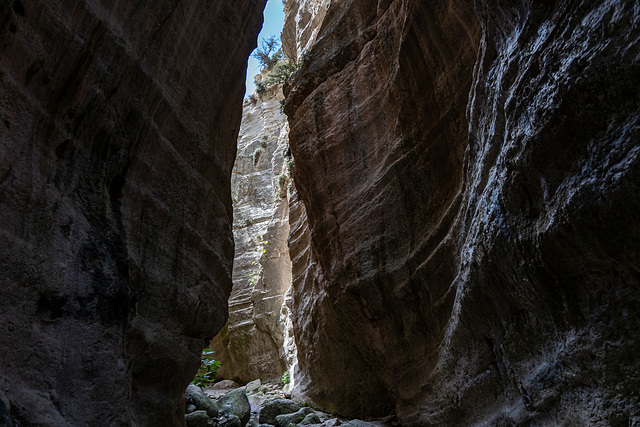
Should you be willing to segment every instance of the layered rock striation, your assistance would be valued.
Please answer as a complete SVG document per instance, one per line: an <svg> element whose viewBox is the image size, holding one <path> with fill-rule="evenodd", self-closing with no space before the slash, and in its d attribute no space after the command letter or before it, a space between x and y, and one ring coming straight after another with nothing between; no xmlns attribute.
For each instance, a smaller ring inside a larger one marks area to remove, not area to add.
<svg viewBox="0 0 640 427"><path fill-rule="evenodd" d="M225 323L234 248L231 231L230 177L240 120L245 60L255 45L264 1L175 2L31 1L13 0L0 5L0 241L0 325L0 387L3 406L20 425L184 425L184 390L198 367L201 348Z"/></svg>
<svg viewBox="0 0 640 427"><path fill-rule="evenodd" d="M233 232L236 244L233 274L233 288L229 302L229 321L211 343L216 359L222 362L218 377L245 383L255 379L276 380L295 363L296 352L292 335L287 293L291 286L291 262L288 249L290 168L292 159L288 144L288 127L281 103L283 99L282 85L276 85L260 94L254 94L245 100L235 163L231 182L234 214Z"/></svg>
<svg viewBox="0 0 640 427"><path fill-rule="evenodd" d="M357 1L333 1L302 67L285 91L291 147L296 163L294 177L300 200L292 198L290 251L293 262L293 315L303 391L325 409L355 416L397 414L402 425L505 425L558 422L570 425L627 425L639 422L639 380L640 270L638 213L639 165L639 11L635 3L614 0L540 3L380 1L376 9Z"/></svg>

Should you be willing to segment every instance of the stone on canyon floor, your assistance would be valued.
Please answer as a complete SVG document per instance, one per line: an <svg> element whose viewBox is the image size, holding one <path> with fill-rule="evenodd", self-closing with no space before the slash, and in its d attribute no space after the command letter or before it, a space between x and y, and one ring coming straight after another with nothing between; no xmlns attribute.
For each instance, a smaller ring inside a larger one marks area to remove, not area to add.
<svg viewBox="0 0 640 427"><path fill-rule="evenodd" d="M256 380L249 382L245 387L245 391L248 395L249 394L255 393L261 390L262 384L260 379L256 379Z"/></svg>
<svg viewBox="0 0 640 427"><path fill-rule="evenodd" d="M187 414L186 419L188 427L214 426L219 427L287 427L291 425L333 427L341 426L348 427L388 427L392 425L381 421L369 422L358 420L341 420L322 412L318 412L289 399L282 398L282 385L269 383L262 384L260 380L255 380L243 387L239 386L235 389L227 392L224 396L214 399L205 395L203 399L204 392L196 386L189 386L185 395L187 399ZM215 407L217 416L211 416L207 415L205 408L210 408L209 404ZM213 390L209 388L206 392L222 392L222 390Z"/></svg>
<svg viewBox="0 0 640 427"><path fill-rule="evenodd" d="M217 404L206 395L198 386L194 385L189 385L186 390L185 396L187 404L191 404L195 406L199 410L204 410L209 417L214 418L218 416L219 409Z"/></svg>
<svg viewBox="0 0 640 427"><path fill-rule="evenodd" d="M321 424L321 420L317 413L313 412L306 415L303 420L299 423L297 424L306 426L308 425L312 425Z"/></svg>
<svg viewBox="0 0 640 427"><path fill-rule="evenodd" d="M208 427L213 426L213 422L211 418L207 414L206 410L197 410L184 416L188 427Z"/></svg>
<svg viewBox="0 0 640 427"><path fill-rule="evenodd" d="M229 415L225 415L218 420L217 427L242 427L243 425L241 421L237 416L232 414L227 414Z"/></svg>
<svg viewBox="0 0 640 427"><path fill-rule="evenodd" d="M235 389L240 387L240 385L239 384L231 380L223 380L214 384L214 385L210 388L214 390Z"/></svg>
<svg viewBox="0 0 640 427"><path fill-rule="evenodd" d="M246 425L250 418L251 412L251 407L247 395L243 389L237 389L229 392L216 401L221 408L221 410L226 414L232 414L236 416L241 420L242 426Z"/></svg>
<svg viewBox="0 0 640 427"><path fill-rule="evenodd" d="M307 415L314 414L314 410L308 407L304 407L294 413L279 415L275 417L275 425L278 427L287 427L291 424L297 424L304 420Z"/></svg>
<svg viewBox="0 0 640 427"><path fill-rule="evenodd" d="M260 410L259 420L261 424L276 424L276 417L280 415L294 413L300 410L301 406L297 403L288 399L275 399L264 402L261 407Z"/></svg>
<svg viewBox="0 0 640 427"><path fill-rule="evenodd" d="M355 419L357 420L351 420L347 422L342 424L341 427L385 427L391 425L387 423L382 421L378 421L368 422L359 420Z"/></svg>

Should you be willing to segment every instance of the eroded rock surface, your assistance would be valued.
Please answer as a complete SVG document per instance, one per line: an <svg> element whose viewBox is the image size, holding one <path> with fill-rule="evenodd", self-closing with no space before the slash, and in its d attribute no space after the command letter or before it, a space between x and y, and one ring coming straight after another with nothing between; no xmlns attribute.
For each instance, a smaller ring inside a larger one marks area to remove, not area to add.
<svg viewBox="0 0 640 427"><path fill-rule="evenodd" d="M640 85L640 11L634 2L614 1L545 2L541 3L380 1L376 10L363 2L345 0L330 6L314 47L287 93L286 111L291 124L290 141L296 164L294 178L302 204L292 199L291 253L294 277L294 321L303 390L325 409L352 415L384 415L395 411L403 425L525 424L557 422L575 425L638 423L639 395L640 266L638 225Z"/></svg>
<svg viewBox="0 0 640 427"><path fill-rule="evenodd" d="M232 177L232 192L234 211L234 236L236 244L233 274L233 288L229 303L229 321L211 343L216 359L222 362L218 375L245 383L257 378L279 380L281 376L295 361L295 345L292 338L287 293L291 286L291 264L288 247L289 221L288 191L290 180L289 163L292 159L288 144L288 125L280 103L283 99L281 86L274 86L264 93L255 94L246 100L243 107L243 116L238 142L237 155Z"/></svg>
<svg viewBox="0 0 640 427"><path fill-rule="evenodd" d="M244 70L261 24L262 1L151 1L111 2L99 1L12 1L0 5L0 278L0 325L0 385L10 405L11 415L23 425L184 425L184 389L198 367L201 348L225 323L233 253L230 177L240 120Z"/></svg>
<svg viewBox="0 0 640 427"><path fill-rule="evenodd" d="M288 0L284 2L285 20L281 36L283 53L295 63L303 62L305 54L315 42L318 35L321 29L324 18L332 0Z"/></svg>

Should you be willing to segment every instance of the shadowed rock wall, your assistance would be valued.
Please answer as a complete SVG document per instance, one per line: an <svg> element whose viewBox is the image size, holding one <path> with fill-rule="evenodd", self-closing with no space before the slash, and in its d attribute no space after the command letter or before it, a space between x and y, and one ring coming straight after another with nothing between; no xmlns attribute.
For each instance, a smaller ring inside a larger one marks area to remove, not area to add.
<svg viewBox="0 0 640 427"><path fill-rule="evenodd" d="M198 367L201 348L225 323L234 245L231 232L230 176L240 119L246 59L255 44L264 1L126 1L12 1L0 4L0 285L3 294L0 300L0 387L13 417L23 425L183 425L183 391Z"/></svg>
<svg viewBox="0 0 640 427"><path fill-rule="evenodd" d="M379 1L377 10L355 0L331 4L313 48L287 93L285 109L291 124L290 141L296 164L294 178L303 207L293 198L290 248L294 275L294 322L303 390L324 408L352 415L384 415L394 411L405 425L521 424L559 422L574 425L638 423L639 386L640 274L638 206L639 100L640 10L635 2L613 1L545 2L464 2Z"/></svg>

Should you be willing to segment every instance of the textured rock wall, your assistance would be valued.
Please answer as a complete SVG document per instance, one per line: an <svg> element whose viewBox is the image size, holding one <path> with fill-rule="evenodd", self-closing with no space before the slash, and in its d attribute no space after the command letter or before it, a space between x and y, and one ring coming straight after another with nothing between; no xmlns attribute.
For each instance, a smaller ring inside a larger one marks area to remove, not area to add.
<svg viewBox="0 0 640 427"><path fill-rule="evenodd" d="M293 318L299 354L302 389L322 407L351 415L384 415L394 411L405 425L504 425L557 422L569 425L627 425L639 422L638 332L640 325L640 285L638 177L640 13L637 2L611 1L544 2L540 3L380 1L376 10L356 1L346 0L329 8L316 42L290 88L285 108L291 124L290 142L296 164L294 178L302 204L293 199L290 247L294 273Z"/></svg>
<svg viewBox="0 0 640 427"><path fill-rule="evenodd" d="M289 310L285 303L285 296L291 285L291 264L288 247L289 221L288 190L290 179L288 162L292 159L288 145L288 128L285 115L281 112L283 96L281 86L275 86L262 94L255 94L245 100L236 158L231 182L234 214L233 232L236 245L233 273L233 288L229 302L229 321L211 343L216 359L222 362L218 377L246 382L259 378L264 380L279 379L295 357L295 347L291 347L293 340L287 338L286 324L289 317Z"/></svg>
<svg viewBox="0 0 640 427"><path fill-rule="evenodd" d="M262 1L175 2L162 0L141 2L67 1L12 1L0 4L0 286L3 292L0 301L0 389L11 416L22 425L183 425L184 389L198 367L201 348L225 323L233 253L229 183L241 113L244 69L261 24Z"/></svg>
<svg viewBox="0 0 640 427"><path fill-rule="evenodd" d="M302 61L304 53L306 53L315 42L328 8L332 1L330 0L287 0L284 2L285 20L281 36L282 48L285 55L295 63Z"/></svg>

